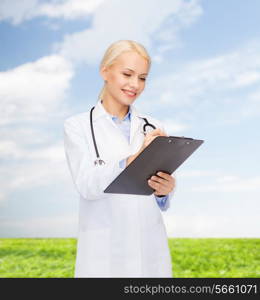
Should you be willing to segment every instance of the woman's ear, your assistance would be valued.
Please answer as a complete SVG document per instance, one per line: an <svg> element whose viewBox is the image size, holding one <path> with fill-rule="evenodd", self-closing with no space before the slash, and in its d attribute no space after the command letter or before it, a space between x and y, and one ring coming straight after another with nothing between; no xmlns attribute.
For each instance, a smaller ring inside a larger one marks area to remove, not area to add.
<svg viewBox="0 0 260 300"><path fill-rule="evenodd" d="M107 79L107 69L108 68L104 67L100 70L100 74L104 81L108 80Z"/></svg>

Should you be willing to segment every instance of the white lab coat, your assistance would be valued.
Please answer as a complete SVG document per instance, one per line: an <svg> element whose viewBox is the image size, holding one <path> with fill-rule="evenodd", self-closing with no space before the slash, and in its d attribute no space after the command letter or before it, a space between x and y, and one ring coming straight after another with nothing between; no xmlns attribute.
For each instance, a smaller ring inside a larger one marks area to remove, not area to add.
<svg viewBox="0 0 260 300"><path fill-rule="evenodd" d="M142 132L144 121L139 116L146 117L148 121L158 127L163 129L160 122L148 116L139 114L132 104L130 139L130 144L105 110L100 100L99 100L93 112L93 122L96 140L100 156L107 164L100 166L93 166L96 156L91 134L89 117L91 112L80 113L66 119L64 123L64 142L65 152L70 172L76 188L80 196L79 213L79 226L75 272L75 277L172 277L170 252L168 246L166 231L161 212L154 195L147 196L120 194L107 194L102 192L115 178L122 170L119 166L119 161L138 152L143 142L144 136ZM168 207L173 193L172 191L169 195Z"/></svg>

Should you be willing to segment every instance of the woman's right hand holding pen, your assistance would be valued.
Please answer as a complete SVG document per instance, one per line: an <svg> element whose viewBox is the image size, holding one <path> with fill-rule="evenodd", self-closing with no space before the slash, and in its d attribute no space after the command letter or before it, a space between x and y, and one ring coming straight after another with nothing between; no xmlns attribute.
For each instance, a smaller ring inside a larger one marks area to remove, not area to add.
<svg viewBox="0 0 260 300"><path fill-rule="evenodd" d="M151 131L146 134L144 140L143 144L141 148L143 148L143 149L147 147L156 137L161 136L167 136L165 132L162 130L158 128L156 129Z"/></svg>
<svg viewBox="0 0 260 300"><path fill-rule="evenodd" d="M144 138L143 144L139 151L135 154L129 157L128 158L126 164L127 166L143 151L156 137L161 136L167 136L165 132L162 130L158 128L156 129L151 131L146 134Z"/></svg>

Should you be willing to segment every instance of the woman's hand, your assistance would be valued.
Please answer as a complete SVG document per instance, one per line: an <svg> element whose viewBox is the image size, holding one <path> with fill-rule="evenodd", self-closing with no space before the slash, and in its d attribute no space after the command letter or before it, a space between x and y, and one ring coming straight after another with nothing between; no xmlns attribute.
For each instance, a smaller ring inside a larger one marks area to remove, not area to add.
<svg viewBox="0 0 260 300"><path fill-rule="evenodd" d="M162 130L158 128L156 129L151 131L146 134L144 139L142 147L143 149L147 147L156 137L161 136L167 136L165 132Z"/></svg>
<svg viewBox="0 0 260 300"><path fill-rule="evenodd" d="M154 194L157 196L168 195L174 189L176 185L176 181L174 177L173 176L166 173L161 172L157 172L157 174L152 176L148 181L148 185L155 190Z"/></svg>
<svg viewBox="0 0 260 300"><path fill-rule="evenodd" d="M128 158L126 164L127 166L143 151L156 137L161 136L167 136L165 132L158 128L156 129L151 131L146 134L144 139L143 144L139 151L135 154L129 157Z"/></svg>

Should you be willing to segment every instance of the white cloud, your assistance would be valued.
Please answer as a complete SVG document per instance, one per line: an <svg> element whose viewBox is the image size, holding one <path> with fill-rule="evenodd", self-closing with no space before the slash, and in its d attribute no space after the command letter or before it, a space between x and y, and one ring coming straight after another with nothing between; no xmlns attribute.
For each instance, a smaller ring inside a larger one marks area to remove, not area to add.
<svg viewBox="0 0 260 300"><path fill-rule="evenodd" d="M166 0L160 7L160 13L158 13L158 0L144 1L137 0L127 1L111 0L103 3L93 15L93 27L86 30L65 36L64 41L54 47L62 55L67 58L76 62L84 62L88 64L98 64L105 49L114 41L122 39L130 39L139 41L149 49L152 43L159 43L158 47L153 47L158 51L154 54L158 60L162 60L163 55L166 50L168 51L176 46L176 42L180 30L195 21L201 15L202 11L199 1L193 0L189 1L177 0Z"/></svg>
<svg viewBox="0 0 260 300"><path fill-rule="evenodd" d="M16 25L26 20L32 19L33 13L37 8L38 6L38 0L11 0L13 1L5 0L1 0L0 5L0 21L3 20L9 21L13 24Z"/></svg>
<svg viewBox="0 0 260 300"><path fill-rule="evenodd" d="M176 14L175 18L166 20L164 22L165 30L156 32L158 38L162 41L172 41L176 36L176 32L182 27L188 26L202 13L202 9L198 4L199 0L192 0L188 1L180 0L164 0L164 5L160 7L160 14L156 13L157 16L153 15L158 9L158 2L154 0L149 1L149 4L146 1L125 0L124 2L120 1L109 0L50 0L45 2L45 3L39 0L13 0L11 1L5 0L0 1L0 21L2 20L10 22L14 25L18 25L25 21L40 17L46 17L54 19L61 18L69 20L83 18L92 14L95 14L103 5L105 9L112 9L106 13L102 17L113 22L113 14L118 16L117 10L121 14L125 13L124 18L128 18L128 20L135 18L139 19L136 24L132 23L129 25L138 27L138 21L140 22L140 16L143 15L143 22L140 24L149 27L156 28L156 20L153 25L152 18L146 19L144 12L149 12L157 19L162 17L158 16L167 14L167 10L169 10ZM169 50L168 46L163 46L158 50L162 54L166 49ZM147 4L149 6L149 10L147 10ZM122 21L119 25L124 25ZM117 25L119 20L119 19L116 20ZM107 2L107 7L105 2Z"/></svg>
<svg viewBox="0 0 260 300"><path fill-rule="evenodd" d="M259 222L258 218L250 216L223 216L219 215L215 216L197 215L192 216L188 215L179 215L166 213L164 216L164 220L166 225L167 233L169 237L184 237L199 238L214 237L218 237L229 238L227 237L239 238L248 237L246 238L254 237L259 238L260 236Z"/></svg>
<svg viewBox="0 0 260 300"><path fill-rule="evenodd" d="M168 135L176 135L185 130L188 129L188 125L176 122L170 119L164 119L163 122L164 127L167 132Z"/></svg>
<svg viewBox="0 0 260 300"><path fill-rule="evenodd" d="M227 174L222 170L177 170L175 173L176 177L181 184L185 184L186 180L192 179L192 181L189 185L190 192L194 195L197 193L201 193L205 194L209 193L209 198L212 193L210 192L225 193L231 193L228 195L232 195L232 199L236 197L237 193L241 194L241 192L252 193L260 193L260 176L250 177L242 177L237 174ZM252 195L251 199L257 199L258 195L257 194L253 196Z"/></svg>
<svg viewBox="0 0 260 300"><path fill-rule="evenodd" d="M0 91L1 109L0 107L1 116L0 123L1 125L10 124L22 121L46 121L46 116L52 112L58 112L70 85L70 81L73 75L73 70L71 64L63 58L57 55L50 55L42 58L34 62L30 62L19 66L13 69L0 73Z"/></svg>
<svg viewBox="0 0 260 300"><path fill-rule="evenodd" d="M0 236L4 238L12 238L19 237L36 238L40 237L44 238L57 237L77 237L78 225L78 217L75 213L70 215L56 216L43 217L20 219L21 220L5 219L3 218L1 221L1 225Z"/></svg>
<svg viewBox="0 0 260 300"><path fill-rule="evenodd" d="M1 164L0 175L1 180L0 184L1 192L0 200L3 204L9 197L9 193L19 190L37 188L43 186L49 186L59 182L65 182L69 180L62 141L54 142L57 131L49 132L37 126L39 122L47 124L50 120L50 115L61 116L66 114L66 108L62 106L73 75L73 70L71 64L63 58L57 55L52 55L41 58L34 62L27 63L13 69L0 73L0 84L1 116L0 123L2 126L0 130L1 137L0 148L0 157L5 163Z"/></svg>
<svg viewBox="0 0 260 300"><path fill-rule="evenodd" d="M240 48L229 53L210 58L189 62L178 67L180 68L172 67L174 71L167 74L161 74L151 80L147 96L148 99L155 99L153 102L154 112L164 106L178 117L179 122L187 122L201 115L201 116L210 118L213 114L213 120L217 118L219 122L236 122L245 117L260 115L259 87L260 81L260 42L256 40L251 42ZM220 110L221 105L226 110ZM180 119L182 114L185 119Z"/></svg>
<svg viewBox="0 0 260 300"><path fill-rule="evenodd" d="M14 141L8 140L10 141L1 141L0 146L0 158L7 158L12 157L17 158L21 157L22 152Z"/></svg>
<svg viewBox="0 0 260 300"><path fill-rule="evenodd" d="M165 223L168 237L180 237L203 238L209 237L236 238L260 238L260 233L258 220L249 216L225 217L227 216L206 216L202 215L190 216L171 214L165 213L163 216ZM47 217L28 218L19 220L6 219L2 218L0 236L3 237L59 237L77 237L78 227L78 215L74 213L70 215Z"/></svg>
<svg viewBox="0 0 260 300"><path fill-rule="evenodd" d="M2 190L0 193L0 205L2 201L3 202L4 202L6 195Z"/></svg>
<svg viewBox="0 0 260 300"><path fill-rule="evenodd" d="M259 104L260 102L260 89L258 89L253 92L249 94L249 98L251 101L252 102L256 102L254 103Z"/></svg>
<svg viewBox="0 0 260 300"><path fill-rule="evenodd" d="M19 146L12 147L11 143L7 153L1 153L1 159L4 158L4 154L8 154L8 158L15 159L16 163L8 164L2 164L0 171L0 179L1 177L0 186L1 193L0 202L2 198L2 204L7 200L10 193L14 191L19 191L35 189L45 186L61 185L61 184L73 190L74 188L67 165L66 159L62 142L59 142L53 145L50 145L36 149L19 148Z"/></svg>
<svg viewBox="0 0 260 300"><path fill-rule="evenodd" d="M86 16L96 11L97 9L105 0L70 0L66 1L61 1L57 3L53 1L49 3L43 4L38 5L38 10L35 14L35 16L46 16L50 18L55 18L74 19L81 18Z"/></svg>
<svg viewBox="0 0 260 300"><path fill-rule="evenodd" d="M246 71L239 74L238 75L233 84L233 86L241 87L246 86L253 85L251 84L259 83L260 81L260 72L258 71L258 72L254 70L250 71Z"/></svg>
<svg viewBox="0 0 260 300"><path fill-rule="evenodd" d="M17 143L13 140L4 140L6 141L1 141L0 146L0 159L16 159L33 161L34 160L46 160L50 162L58 162L63 161L64 157L64 149L63 142L59 141L54 144L49 144L46 146L41 145L37 148L33 148L27 147Z"/></svg>
<svg viewBox="0 0 260 300"><path fill-rule="evenodd" d="M219 171L213 170L177 170L176 173L178 174L178 178L191 178L198 177L196 178L203 177L209 177L209 176L213 177L219 174Z"/></svg>
<svg viewBox="0 0 260 300"><path fill-rule="evenodd" d="M11 22L14 25L18 25L23 22L39 17L74 19L83 18L89 15L95 11L104 0L59 0L61 1L54 0L46 2L45 3L39 0L1 0L0 5L0 21L3 20Z"/></svg>
<svg viewBox="0 0 260 300"><path fill-rule="evenodd" d="M20 166L16 166L15 170L13 169L12 175L13 177L9 185L11 189L31 189L32 187L36 188L38 187L52 185L56 182L57 183L65 182L69 175L67 166L66 161L54 162L51 160L47 161L45 158L45 160L32 163L28 164L24 164Z"/></svg>
<svg viewBox="0 0 260 300"><path fill-rule="evenodd" d="M216 192L229 192L233 194L243 192L254 192L260 191L260 176L243 178L237 174L227 174L222 170L194 170L176 170L175 174L178 181L184 183L187 179L191 179L194 184L193 186L190 186L190 190L192 193L197 192L201 193Z"/></svg>
<svg viewBox="0 0 260 300"><path fill-rule="evenodd" d="M17 126L10 127L6 127L2 126L0 129L0 134L1 138L0 149L4 149L2 143L8 143L12 142L18 145L37 145L46 144L51 141L50 140L52 132L49 132L42 130L38 128L32 128L31 126L27 126L24 123L23 127Z"/></svg>
<svg viewBox="0 0 260 300"><path fill-rule="evenodd" d="M200 186L192 187L191 191L196 192L207 192L211 191L226 192L238 192L249 191L253 191L257 190L260 191L260 177L245 178L241 178L237 176L230 176L224 175L226 176L219 177L215 179L215 183L211 184L205 184Z"/></svg>
<svg viewBox="0 0 260 300"><path fill-rule="evenodd" d="M45 186L45 187L62 184L67 187L72 186L70 175L68 171L64 149L63 141L52 136L41 130L25 128L4 128L0 130L1 137L0 148L0 159L2 162L0 170L0 188L1 192L0 197L0 205L2 205L8 201L11 193L24 190L33 190Z"/></svg>
<svg viewBox="0 0 260 300"><path fill-rule="evenodd" d="M64 151L64 147L63 142L60 141L56 143L55 144L47 146L48 147L38 149L33 151L31 151L28 153L26 158L28 159L32 159L32 160L36 159L42 160L46 160L51 163L63 163L65 158Z"/></svg>
<svg viewBox="0 0 260 300"><path fill-rule="evenodd" d="M216 179L217 182L222 183L229 183L236 182L240 179L239 178L238 176L230 175L225 175L227 176L223 176Z"/></svg>

